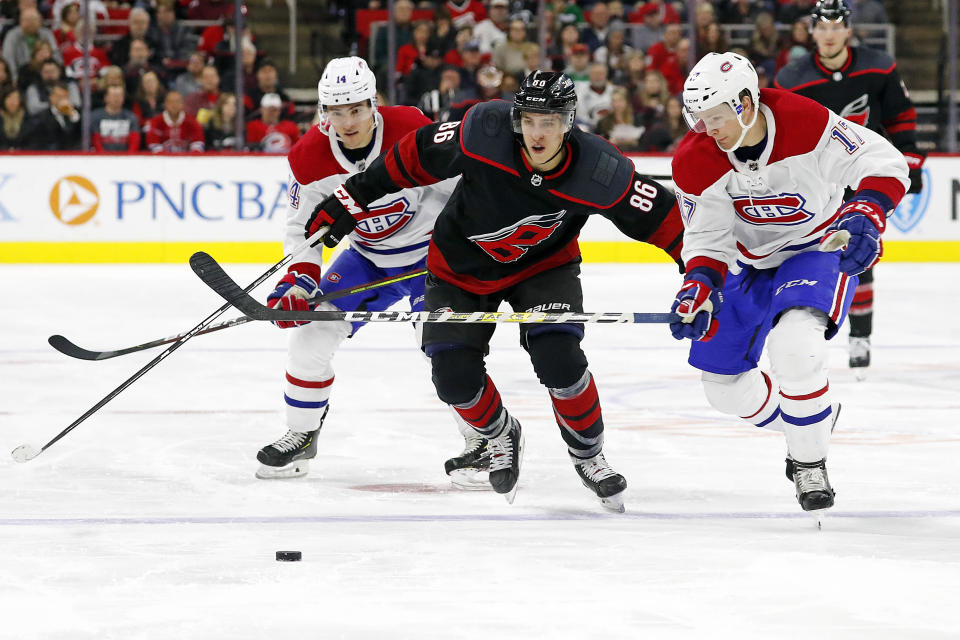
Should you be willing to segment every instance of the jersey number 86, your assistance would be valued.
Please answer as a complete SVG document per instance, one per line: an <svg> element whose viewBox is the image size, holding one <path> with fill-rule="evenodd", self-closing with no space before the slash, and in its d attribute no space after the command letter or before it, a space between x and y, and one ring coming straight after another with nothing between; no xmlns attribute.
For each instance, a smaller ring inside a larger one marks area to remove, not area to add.
<svg viewBox="0 0 960 640"><path fill-rule="evenodd" d="M653 200L658 194L658 190L654 186L638 180L634 184L633 188L636 193L631 195L629 201L630 205L644 212L649 212L653 207Z"/></svg>

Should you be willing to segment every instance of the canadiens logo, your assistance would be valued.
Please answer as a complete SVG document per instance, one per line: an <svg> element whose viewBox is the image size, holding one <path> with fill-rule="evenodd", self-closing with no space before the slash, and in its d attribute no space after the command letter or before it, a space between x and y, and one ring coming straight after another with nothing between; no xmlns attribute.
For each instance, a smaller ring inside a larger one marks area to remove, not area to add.
<svg viewBox="0 0 960 640"><path fill-rule="evenodd" d="M814 214L803 208L806 203L805 199L798 194L788 193L769 196L756 197L744 196L737 196L733 198L734 207L738 216L743 220L753 225L779 224L784 225L796 225L801 224L813 218Z"/></svg>
<svg viewBox="0 0 960 640"><path fill-rule="evenodd" d="M357 225L354 231L360 239L371 242L377 242L395 234L405 227L412 218L416 212L410 209L409 200L405 197L401 197L386 204L371 207L369 211L356 217Z"/></svg>
<svg viewBox="0 0 960 640"><path fill-rule="evenodd" d="M554 213L530 216L521 220L515 224L487 234L476 235L468 237L496 261L507 263L516 261L523 257L531 248L547 240L562 223L566 210L562 210Z"/></svg>
<svg viewBox="0 0 960 640"><path fill-rule="evenodd" d="M326 275L326 279L331 282L336 283L341 280L341 275L336 272L330 272Z"/></svg>

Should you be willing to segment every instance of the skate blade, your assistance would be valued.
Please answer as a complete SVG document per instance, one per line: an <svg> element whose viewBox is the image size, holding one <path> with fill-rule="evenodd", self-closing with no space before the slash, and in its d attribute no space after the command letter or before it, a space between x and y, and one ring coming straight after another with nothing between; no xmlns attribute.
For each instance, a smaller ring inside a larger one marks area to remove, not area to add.
<svg viewBox="0 0 960 640"><path fill-rule="evenodd" d="M603 507L609 510L621 513L625 513L625 506L623 498L623 492L610 496L604 498L600 498L600 501Z"/></svg>
<svg viewBox="0 0 960 640"><path fill-rule="evenodd" d="M451 471L449 477L452 485L457 489L469 491L490 491L492 488L489 482L489 471L479 471L475 469L459 469Z"/></svg>
<svg viewBox="0 0 960 640"><path fill-rule="evenodd" d="M309 468L309 460L300 460L281 467L275 467L263 465L256 471L255 476L259 479L271 480L272 479L286 479L300 477L307 475Z"/></svg>
<svg viewBox="0 0 960 640"><path fill-rule="evenodd" d="M823 509L818 509L805 512L812 517L814 522L816 525L818 530L822 530L824 522L826 521L828 508Z"/></svg>
<svg viewBox="0 0 960 640"><path fill-rule="evenodd" d="M512 490L505 494L503 494L505 499L507 503L512 505L514 501L517 491L518 487L518 483L514 485Z"/></svg>
<svg viewBox="0 0 960 640"><path fill-rule="evenodd" d="M855 379L859 382L865 381L867 377L867 367L858 367L853 369Z"/></svg>

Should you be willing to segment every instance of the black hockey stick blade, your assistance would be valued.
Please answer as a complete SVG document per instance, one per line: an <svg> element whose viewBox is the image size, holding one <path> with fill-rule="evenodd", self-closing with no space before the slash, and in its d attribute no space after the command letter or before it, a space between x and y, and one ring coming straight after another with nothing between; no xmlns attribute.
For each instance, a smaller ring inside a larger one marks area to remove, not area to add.
<svg viewBox="0 0 960 640"><path fill-rule="evenodd" d="M78 359L90 361L103 360L141 351L171 343L185 336L186 332L176 335L151 341L130 347L115 350L95 351L86 349L77 345L62 335L53 335L48 338L48 343L55 349L65 355ZM195 335L204 335L242 324L251 322L251 318L241 316L211 326Z"/></svg>

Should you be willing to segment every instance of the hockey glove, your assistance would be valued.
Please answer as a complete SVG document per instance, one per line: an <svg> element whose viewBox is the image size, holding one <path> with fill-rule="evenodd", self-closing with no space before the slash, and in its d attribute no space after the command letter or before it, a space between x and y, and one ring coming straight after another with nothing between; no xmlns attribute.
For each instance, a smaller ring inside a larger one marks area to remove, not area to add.
<svg viewBox="0 0 960 640"><path fill-rule="evenodd" d="M344 185L339 185L334 192L317 205L313 211L305 226L305 237L309 238L321 228L325 226L330 227L323 239L324 244L330 248L334 247L356 227L354 216L364 213L366 209L355 200L346 189Z"/></svg>
<svg viewBox="0 0 960 640"><path fill-rule="evenodd" d="M840 256L839 270L851 276L857 275L870 268L878 261L883 252L881 234L885 228L886 220L886 213L880 205L870 200L851 200L842 207L835 222L829 226L820 241L821 245L830 244L834 235L841 231L849 232L850 237Z"/></svg>
<svg viewBox="0 0 960 640"><path fill-rule="evenodd" d="M718 322L715 316L719 311L722 304L722 294L720 290L721 275L709 268L698 267L691 270L687 275L671 307L671 311L681 316L680 321L670 323L670 328L674 338L680 340L686 338L705 342L710 340L718 331Z"/></svg>
<svg viewBox="0 0 960 640"><path fill-rule="evenodd" d="M316 271L314 265L299 264L291 267L289 271L277 284L275 290L267 297L267 305L271 308L279 308L285 310L295 310L302 311L315 309L316 304L308 302L308 299L313 297L320 293L317 283L315 278L302 272L306 270ZM275 325L281 328L292 328L308 324L310 321L272 321Z"/></svg>
<svg viewBox="0 0 960 640"><path fill-rule="evenodd" d="M925 158L918 154L908 152L903 154L909 169L909 176L910 184L907 193L913 194L920 193L923 187L922 168Z"/></svg>

